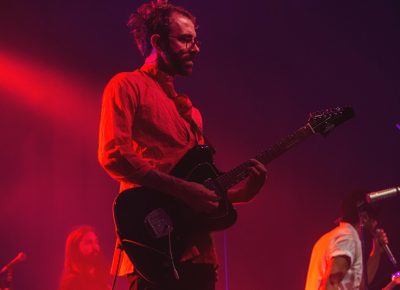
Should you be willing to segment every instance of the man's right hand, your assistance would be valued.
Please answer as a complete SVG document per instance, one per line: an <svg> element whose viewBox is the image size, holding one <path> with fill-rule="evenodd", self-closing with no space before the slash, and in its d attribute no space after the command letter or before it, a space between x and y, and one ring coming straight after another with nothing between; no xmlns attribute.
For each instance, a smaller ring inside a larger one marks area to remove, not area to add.
<svg viewBox="0 0 400 290"><path fill-rule="evenodd" d="M186 182L185 189L183 193L179 195L179 198L196 212L202 212L209 213L216 209L218 206L220 198L215 192L208 189L201 184L193 182Z"/></svg>
<svg viewBox="0 0 400 290"><path fill-rule="evenodd" d="M201 212L210 213L218 207L219 196L213 191L208 189L201 184L184 180L165 173L163 173L157 170L151 170L142 180L141 184L149 188L151 188L170 195L180 200L197 212Z"/></svg>

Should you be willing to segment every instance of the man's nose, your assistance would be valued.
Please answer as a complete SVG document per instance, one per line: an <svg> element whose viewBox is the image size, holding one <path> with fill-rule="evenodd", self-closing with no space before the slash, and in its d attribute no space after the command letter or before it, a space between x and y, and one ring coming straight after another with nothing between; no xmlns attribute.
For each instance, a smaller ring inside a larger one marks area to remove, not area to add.
<svg viewBox="0 0 400 290"><path fill-rule="evenodd" d="M196 54L200 52L200 49L197 43L193 43L193 44L190 49L191 52Z"/></svg>

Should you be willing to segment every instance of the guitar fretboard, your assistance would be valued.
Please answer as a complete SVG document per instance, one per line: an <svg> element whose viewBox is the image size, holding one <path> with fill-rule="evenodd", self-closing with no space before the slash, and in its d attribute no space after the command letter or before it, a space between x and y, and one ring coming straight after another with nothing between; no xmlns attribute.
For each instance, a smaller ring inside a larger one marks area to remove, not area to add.
<svg viewBox="0 0 400 290"><path fill-rule="evenodd" d="M300 128L292 134L288 136L279 142L272 146L267 149L253 158L259 161L265 165L267 164L281 155L297 144L299 143L314 133L311 126L307 124ZM249 160L222 175L217 178L216 181L222 190L226 191L230 188L246 178L249 174L249 170L248 168L251 163Z"/></svg>

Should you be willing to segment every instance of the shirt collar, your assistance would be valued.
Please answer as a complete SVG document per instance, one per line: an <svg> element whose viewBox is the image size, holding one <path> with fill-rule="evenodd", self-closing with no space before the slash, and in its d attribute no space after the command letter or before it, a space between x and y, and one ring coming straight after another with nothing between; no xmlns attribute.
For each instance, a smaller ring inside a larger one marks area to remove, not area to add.
<svg viewBox="0 0 400 290"><path fill-rule="evenodd" d="M158 68L155 62L145 62L141 68L139 69L144 72L161 84L169 83L173 83L174 79L174 77L158 69Z"/></svg>

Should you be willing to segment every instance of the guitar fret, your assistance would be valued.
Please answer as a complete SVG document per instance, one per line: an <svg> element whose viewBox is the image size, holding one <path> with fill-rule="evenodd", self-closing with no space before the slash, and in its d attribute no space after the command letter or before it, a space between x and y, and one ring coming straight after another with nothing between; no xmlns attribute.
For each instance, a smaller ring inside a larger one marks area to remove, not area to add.
<svg viewBox="0 0 400 290"><path fill-rule="evenodd" d="M305 125L297 130L295 133L288 136L284 139L253 158L259 161L265 165L276 158L280 155L285 152L308 136L313 133L309 125ZM251 163L250 161L246 161L228 172L218 177L216 180L220 187L225 191L237 184L246 178L249 174L248 168Z"/></svg>

